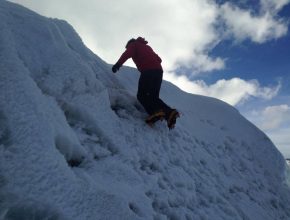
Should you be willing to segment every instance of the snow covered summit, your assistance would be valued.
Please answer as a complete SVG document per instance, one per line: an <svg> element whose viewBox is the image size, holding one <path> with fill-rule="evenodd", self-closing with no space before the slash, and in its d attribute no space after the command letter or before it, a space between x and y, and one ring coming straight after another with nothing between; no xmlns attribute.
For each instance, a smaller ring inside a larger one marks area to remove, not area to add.
<svg viewBox="0 0 290 220"><path fill-rule="evenodd" d="M0 219L7 220L79 220L114 219L129 220L133 219L210 220L267 220L290 219L290 191L285 182L285 160L265 134L241 116L236 109L216 99L187 94L168 82L163 83L161 95L164 100L183 113L174 130L169 131L164 122L158 122L154 128L149 127L143 122L146 115L135 97L138 73L135 69L123 67L118 76L111 73L111 67L85 47L80 38L70 25L61 20L45 18L21 6L0 0Z"/></svg>

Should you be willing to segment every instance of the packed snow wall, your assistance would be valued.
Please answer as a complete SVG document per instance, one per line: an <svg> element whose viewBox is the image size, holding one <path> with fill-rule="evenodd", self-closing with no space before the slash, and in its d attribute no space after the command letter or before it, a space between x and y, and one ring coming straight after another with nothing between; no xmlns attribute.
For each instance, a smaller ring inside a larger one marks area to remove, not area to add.
<svg viewBox="0 0 290 220"><path fill-rule="evenodd" d="M0 2L0 219L10 220L29 219L89 219L223 219L290 219L289 189L285 183L285 161L268 137L240 115L236 109L216 99L184 93L172 84L163 82L161 97L173 107L177 108L182 114L175 129L169 132L164 122L158 122L152 129L143 122L146 114L135 97L136 88L139 74L135 69L123 67L117 75L111 73L111 67L85 47L80 38L71 26L64 21L41 16L21 6L5 1Z"/></svg>

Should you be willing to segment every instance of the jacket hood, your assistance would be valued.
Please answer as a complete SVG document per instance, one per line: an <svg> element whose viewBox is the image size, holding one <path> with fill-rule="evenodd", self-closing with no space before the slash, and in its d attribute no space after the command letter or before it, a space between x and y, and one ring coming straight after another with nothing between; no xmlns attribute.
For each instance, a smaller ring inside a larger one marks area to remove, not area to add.
<svg viewBox="0 0 290 220"><path fill-rule="evenodd" d="M137 41L145 44L148 44L148 41L145 40L145 38L139 37L138 36Z"/></svg>

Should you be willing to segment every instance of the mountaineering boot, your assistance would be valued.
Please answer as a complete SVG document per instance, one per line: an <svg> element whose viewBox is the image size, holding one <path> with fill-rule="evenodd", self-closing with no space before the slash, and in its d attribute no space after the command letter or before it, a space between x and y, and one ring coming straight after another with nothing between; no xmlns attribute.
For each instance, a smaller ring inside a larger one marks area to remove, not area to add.
<svg viewBox="0 0 290 220"><path fill-rule="evenodd" d="M175 109L173 109L170 113L167 120L167 124L169 129L173 129L175 127L176 121L177 118L181 116L180 115L179 112Z"/></svg>
<svg viewBox="0 0 290 220"><path fill-rule="evenodd" d="M164 111L162 110L160 110L156 112L149 116L145 121L149 126L151 126L156 122L159 120L163 121L162 120L164 119L165 115Z"/></svg>

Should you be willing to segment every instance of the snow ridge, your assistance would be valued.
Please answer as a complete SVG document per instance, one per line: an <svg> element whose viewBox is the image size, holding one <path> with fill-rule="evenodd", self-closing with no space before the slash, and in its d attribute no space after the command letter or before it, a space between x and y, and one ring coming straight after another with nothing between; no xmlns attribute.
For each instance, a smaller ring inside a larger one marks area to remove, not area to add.
<svg viewBox="0 0 290 220"><path fill-rule="evenodd" d="M144 123L145 113L135 97L138 73L135 69L124 67L117 76L110 72L111 67L85 47L80 38L71 26L64 21L43 17L19 5L0 0L0 212L0 219L9 220L30 219L69 220L122 219L212 219L216 220L237 219L269 220L290 218L290 192L285 179L286 165L283 158L267 136L240 115L236 109L216 99L188 94L183 92L168 82L163 83L161 96L169 103L180 110L182 114L175 129L169 132L164 122L158 122L152 129Z"/></svg>

